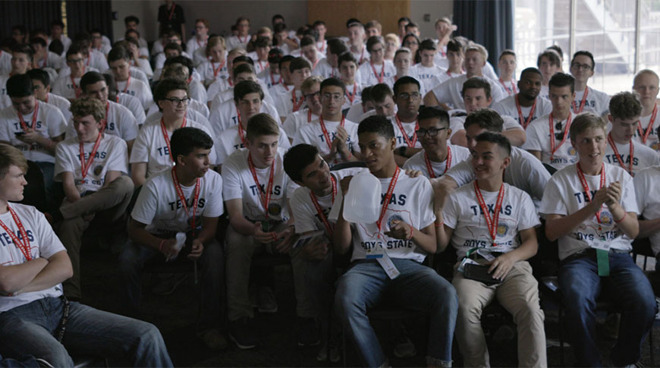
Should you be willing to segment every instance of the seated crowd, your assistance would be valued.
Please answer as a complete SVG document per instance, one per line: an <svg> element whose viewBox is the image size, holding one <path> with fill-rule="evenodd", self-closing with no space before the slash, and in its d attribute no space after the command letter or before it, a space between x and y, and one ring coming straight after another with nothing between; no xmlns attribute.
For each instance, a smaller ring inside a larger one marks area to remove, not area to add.
<svg viewBox="0 0 660 368"><path fill-rule="evenodd" d="M635 74L631 90L610 96L587 85L597 66L590 51L577 51L570 60L570 74L561 71L563 53L556 45L547 48L517 76L515 51L502 50L496 75L485 47L452 33L457 29L447 17L435 22L436 37L421 39L418 27L406 17L399 19L399 33L383 35L379 21L347 20L345 37L327 37L323 20L291 32L278 14L271 25L251 34L249 18L239 17L230 38L211 34L208 20L196 19L194 36L186 42L182 7L167 1L160 36L151 49L138 32L139 18L127 16L125 38L111 45L98 29L68 39L59 21L52 24L50 36L38 29L18 40L3 42L0 64L0 356L24 360L28 355L56 366L70 366L72 351L124 359L138 366L172 366L159 329L140 320L142 272L147 262L193 262L201 284L196 334L209 349L223 350L229 337L241 350L259 346L254 312L273 313L278 309L267 270L252 270L255 255L284 255L293 268L299 346L323 345L318 360L338 360L337 330L343 329L366 366L385 366L389 361L366 314L383 301L427 317L426 360L428 366L451 367L453 344L456 340L464 366L490 366L489 355L481 319L484 309L495 300L512 315L516 327L519 366L547 367L546 336L536 273L529 260L546 247L557 247L558 281L577 366L636 365L657 311L652 285L630 255L634 238L648 238L660 264L660 197L653 189L660 180L660 119L656 120L659 77L649 68ZM84 306L80 254L88 228L117 252L123 317ZM346 219L355 178L369 174L380 183L377 222ZM603 292L622 309L617 341L608 357L602 357L596 344L596 301ZM433 256L444 252L455 259L453 274L442 276L434 269ZM403 326L395 356L416 354ZM349 267L337 267L345 257Z"/></svg>

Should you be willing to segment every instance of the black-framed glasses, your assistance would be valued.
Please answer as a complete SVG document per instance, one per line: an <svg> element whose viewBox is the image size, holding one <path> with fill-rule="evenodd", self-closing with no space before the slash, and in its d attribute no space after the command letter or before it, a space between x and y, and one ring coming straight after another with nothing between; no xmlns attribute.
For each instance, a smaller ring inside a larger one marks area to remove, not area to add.
<svg viewBox="0 0 660 368"><path fill-rule="evenodd" d="M408 92L405 92L398 94L398 98L400 98L406 100L411 99L409 98L416 99L417 99L421 97L421 94L417 92L407 93Z"/></svg>
<svg viewBox="0 0 660 368"><path fill-rule="evenodd" d="M166 100L176 105L184 104L184 105L188 103L190 99L186 97L181 99L174 97L170 97L172 98L164 98L164 100Z"/></svg>
<svg viewBox="0 0 660 368"><path fill-rule="evenodd" d="M435 137L440 132L447 129L446 127L441 127L443 128L438 128L420 129L416 130L416 133L419 138L423 137L428 134L431 137Z"/></svg>
<svg viewBox="0 0 660 368"><path fill-rule="evenodd" d="M587 64L582 64L575 62L571 64L571 68L574 68L580 70L580 69L587 70L591 70L592 68L592 66Z"/></svg>

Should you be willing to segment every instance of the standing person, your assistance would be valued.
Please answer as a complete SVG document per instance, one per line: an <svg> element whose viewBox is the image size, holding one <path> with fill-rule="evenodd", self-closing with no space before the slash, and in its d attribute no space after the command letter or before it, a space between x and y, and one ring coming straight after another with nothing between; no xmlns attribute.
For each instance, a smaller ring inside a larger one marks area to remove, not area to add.
<svg viewBox="0 0 660 368"><path fill-rule="evenodd" d="M330 215L331 220L336 220L333 239L336 254L346 254L352 246L352 265L339 279L335 299L336 311L345 330L354 343L364 365L372 367L384 366L388 363L366 313L369 308L376 306L384 292L392 293L393 299L397 306L405 307L429 316L427 366L451 367L451 354L458 302L455 289L432 269L421 264L428 253L434 254L438 249L435 234L435 218L432 208L432 189L426 177L411 178L401 172L394 158L394 150L396 146L392 124L383 116L371 116L361 122L358 129L359 145L369 170L380 182L381 211L379 220L375 223L350 223L343 218L344 200L348 194L349 179L342 180L341 185L343 194L341 203L336 203Z"/></svg>
<svg viewBox="0 0 660 368"><path fill-rule="evenodd" d="M622 309L618 339L611 351L610 358L613 366L623 366L636 364L640 358L642 343L652 325L656 311L655 297L648 279L629 255L632 240L639 232L636 197L632 178L623 168L602 162L607 143L605 124L601 118L592 113L577 115L570 129L571 142L578 152L579 162L565 167L554 174L545 188L540 211L546 218L546 236L551 241L558 240L560 264L559 284L566 313L566 324L574 327L569 337L577 360L575 365L602 366L602 360L596 342L596 300L605 285L611 286L606 292Z"/></svg>
<svg viewBox="0 0 660 368"><path fill-rule="evenodd" d="M660 150L660 143L658 137L657 130L660 125L660 118L657 118L657 98L659 90L659 77L655 72L649 69L644 69L635 76L633 84L633 89L639 96L643 108L639 122L639 125L635 132L633 139L639 141L648 146L658 151Z"/></svg>
<svg viewBox="0 0 660 368"><path fill-rule="evenodd" d="M94 309L63 297L61 283L73 274L70 261L65 249L44 216L32 207L10 202L17 202L23 200L23 188L27 183L24 176L28 168L27 161L20 151L8 145L0 144L0 220L2 236L11 239L13 244L0 247L0 277L3 281L0 285L0 338L3 342L0 346L2 357L21 358L26 355L38 356L54 367L74 366L68 351L127 359L135 366L173 367L160 332L152 324ZM63 317L66 321L65 326L60 323Z"/></svg>
<svg viewBox="0 0 660 368"><path fill-rule="evenodd" d="M158 12L159 34L162 35L170 31L174 31L183 36L183 40L185 43L185 21L183 8L172 0L165 0L163 4L159 6Z"/></svg>
<svg viewBox="0 0 660 368"><path fill-rule="evenodd" d="M457 26L453 24L451 20L447 17L442 17L437 20L435 24L435 28L437 39L435 40L438 50L437 54L435 56L435 64L447 68L447 46L451 39L452 33L457 30Z"/></svg>

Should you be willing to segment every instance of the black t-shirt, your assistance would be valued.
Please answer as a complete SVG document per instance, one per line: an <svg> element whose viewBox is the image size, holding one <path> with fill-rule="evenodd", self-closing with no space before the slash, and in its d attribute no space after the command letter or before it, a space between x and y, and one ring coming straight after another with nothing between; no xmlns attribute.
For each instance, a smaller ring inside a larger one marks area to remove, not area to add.
<svg viewBox="0 0 660 368"><path fill-rule="evenodd" d="M164 4L159 7L158 16L158 21L160 25L160 33L161 35L171 30L175 31L182 35L182 26L185 22L184 14L183 10L181 6L173 2L173 9Z"/></svg>

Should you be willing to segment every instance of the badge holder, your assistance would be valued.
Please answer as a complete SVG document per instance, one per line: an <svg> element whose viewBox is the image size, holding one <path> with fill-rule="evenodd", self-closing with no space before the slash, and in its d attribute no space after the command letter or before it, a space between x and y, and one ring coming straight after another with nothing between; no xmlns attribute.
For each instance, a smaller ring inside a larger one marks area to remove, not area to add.
<svg viewBox="0 0 660 368"><path fill-rule="evenodd" d="M596 249L597 262L598 274L601 277L610 276L609 255L609 251L610 245L606 240L602 239L595 239L592 245L592 248Z"/></svg>
<svg viewBox="0 0 660 368"><path fill-rule="evenodd" d="M367 259L376 259L377 261L385 271L390 279L394 279L398 277L400 273L385 250L380 244L378 246L368 251L365 257Z"/></svg>

